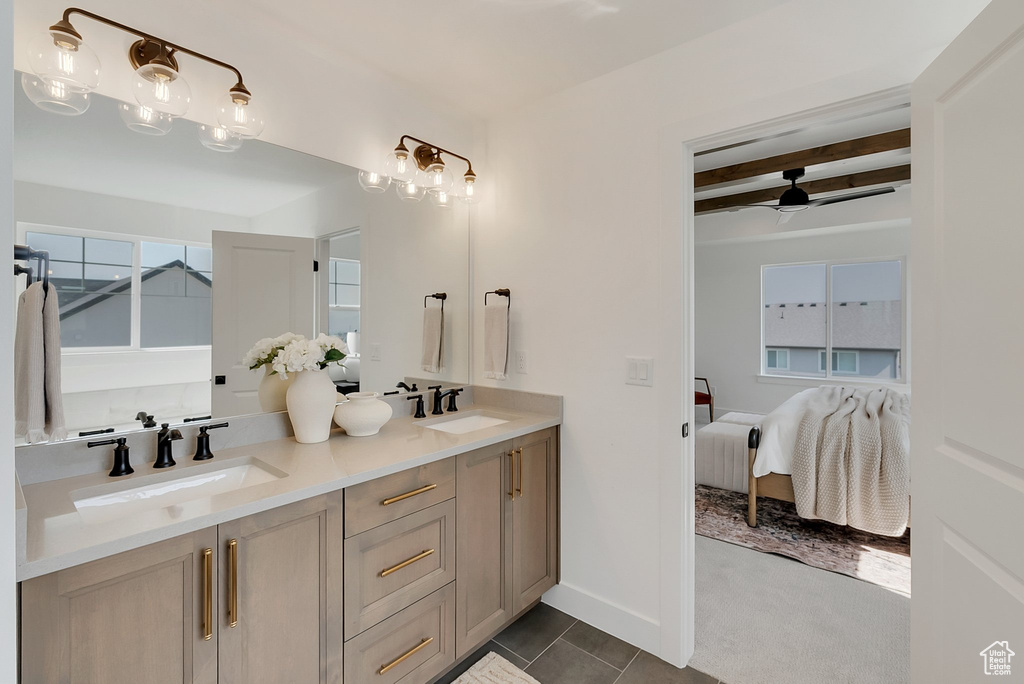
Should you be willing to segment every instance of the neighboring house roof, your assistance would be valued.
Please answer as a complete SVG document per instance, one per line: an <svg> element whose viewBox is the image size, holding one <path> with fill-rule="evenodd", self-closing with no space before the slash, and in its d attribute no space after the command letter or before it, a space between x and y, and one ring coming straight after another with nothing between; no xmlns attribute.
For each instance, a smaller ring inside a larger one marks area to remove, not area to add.
<svg viewBox="0 0 1024 684"><path fill-rule="evenodd" d="M61 320L65 320L115 295L122 294L131 289L131 279L113 281L94 291L74 293L78 296L67 301L67 290L60 295L66 300L62 302L60 316ZM200 272L193 269L180 260L176 260L158 267L153 267L141 274L142 283L165 274L168 270L177 269L184 270L186 274L203 285L212 288L212 281ZM60 279L52 279L59 287Z"/></svg>
<svg viewBox="0 0 1024 684"><path fill-rule="evenodd" d="M832 339L834 348L871 349L897 350L901 348L902 330L902 306L900 301L838 302L832 308ZM826 348L826 318L829 308L822 302L765 305L764 322L765 345L769 347L791 347Z"/></svg>

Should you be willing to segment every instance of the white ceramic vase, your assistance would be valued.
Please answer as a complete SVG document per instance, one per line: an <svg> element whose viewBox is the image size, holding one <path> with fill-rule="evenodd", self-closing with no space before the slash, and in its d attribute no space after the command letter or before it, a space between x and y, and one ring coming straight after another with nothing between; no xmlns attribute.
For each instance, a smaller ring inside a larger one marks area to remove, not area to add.
<svg viewBox="0 0 1024 684"><path fill-rule="evenodd" d="M316 443L326 441L330 435L332 417L339 397L336 387L325 370L306 370L294 374L294 381L288 389L286 397L287 408L296 440L301 443Z"/></svg>
<svg viewBox="0 0 1024 684"><path fill-rule="evenodd" d="M337 425L343 428L349 436L370 436L378 433L380 429L392 416L392 407L387 403L377 398L378 394L371 392L355 392L347 395L348 401L338 404L334 411L334 420Z"/></svg>
<svg viewBox="0 0 1024 684"><path fill-rule="evenodd" d="M286 410L286 395L288 388L294 380L295 374L286 379L278 374L273 374L271 365L264 365L265 373L258 386L258 401L263 412L274 412Z"/></svg>

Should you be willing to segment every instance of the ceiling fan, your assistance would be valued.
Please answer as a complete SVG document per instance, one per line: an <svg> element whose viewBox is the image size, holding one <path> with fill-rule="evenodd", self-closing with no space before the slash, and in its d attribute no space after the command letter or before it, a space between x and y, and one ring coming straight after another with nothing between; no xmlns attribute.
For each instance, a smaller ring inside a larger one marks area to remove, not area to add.
<svg viewBox="0 0 1024 684"><path fill-rule="evenodd" d="M749 207L762 207L774 209L782 214L778 223L783 223L790 218L790 214L810 208L859 199L895 192L893 187L886 187L811 200L807 192L797 186L797 180L805 175L805 168L796 168L783 171L783 178L791 182L791 186L780 197L777 204L763 204L745 205Z"/></svg>

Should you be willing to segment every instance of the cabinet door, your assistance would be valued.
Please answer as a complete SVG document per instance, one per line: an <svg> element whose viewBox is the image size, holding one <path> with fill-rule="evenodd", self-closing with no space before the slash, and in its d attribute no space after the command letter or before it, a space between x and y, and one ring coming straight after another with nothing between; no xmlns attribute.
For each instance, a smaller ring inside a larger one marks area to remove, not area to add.
<svg viewBox="0 0 1024 684"><path fill-rule="evenodd" d="M341 492L335 492L220 525L218 529L220 565L219 658L220 684L339 684L342 674L342 539Z"/></svg>
<svg viewBox="0 0 1024 684"><path fill-rule="evenodd" d="M496 632L513 616L511 543L512 465L511 441L458 455L456 465L457 547L456 616L456 656L462 657Z"/></svg>
<svg viewBox="0 0 1024 684"><path fill-rule="evenodd" d="M216 586L216 531L210 529L176 538L27 581L22 586L22 681L37 684L53 684L75 681L109 684L138 684L142 673L147 684L215 683L217 679L217 635L215 626Z"/></svg>
<svg viewBox="0 0 1024 684"><path fill-rule="evenodd" d="M513 549L513 609L516 614L537 600L556 583L558 571L558 450L557 429L553 428L515 439L512 446L516 453L512 535Z"/></svg>

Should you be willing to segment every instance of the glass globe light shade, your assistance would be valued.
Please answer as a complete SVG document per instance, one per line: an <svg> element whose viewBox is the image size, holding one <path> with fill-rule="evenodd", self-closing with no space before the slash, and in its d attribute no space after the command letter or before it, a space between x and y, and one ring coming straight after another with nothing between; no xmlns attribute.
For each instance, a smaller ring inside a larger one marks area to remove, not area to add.
<svg viewBox="0 0 1024 684"><path fill-rule="evenodd" d="M118 103L118 108L121 118L130 130L140 133L157 136L164 135L170 131L173 121L173 117L153 110L142 105L123 103Z"/></svg>
<svg viewBox="0 0 1024 684"><path fill-rule="evenodd" d="M82 115L90 106L90 93L79 90L74 90L63 83L49 80L24 72L21 77L22 88L31 101L38 107L48 112L68 116Z"/></svg>
<svg viewBox="0 0 1024 684"><path fill-rule="evenodd" d="M419 202L426 194L426 190L423 185L412 182L396 183L396 192L403 201L414 202Z"/></svg>
<svg viewBox="0 0 1024 684"><path fill-rule="evenodd" d="M454 175L451 170L444 166L433 166L424 173L425 178L424 184L428 191L432 193L438 192L447 194L451 192L455 184L455 180Z"/></svg>
<svg viewBox="0 0 1024 684"><path fill-rule="evenodd" d="M479 202L480 196L478 185L475 181L464 180L458 194L459 199L466 204L475 204Z"/></svg>
<svg viewBox="0 0 1024 684"><path fill-rule="evenodd" d="M384 173L397 183L407 183L416 179L416 174L418 170L416 163L407 152L402 152L394 151L386 157L384 164Z"/></svg>
<svg viewBox="0 0 1024 684"><path fill-rule="evenodd" d="M191 100L191 89L186 80L172 67L154 62L143 66L136 70L133 80L133 92L138 103L154 111L174 117L183 116L188 110Z"/></svg>
<svg viewBox="0 0 1024 684"><path fill-rule="evenodd" d="M223 152L233 152L239 149L243 142L241 138L235 135L223 127L204 124L198 125L198 131L200 142L207 148L214 151Z"/></svg>
<svg viewBox="0 0 1024 684"><path fill-rule="evenodd" d="M390 185L392 180L388 176L375 172L360 170L358 174L358 180L362 188L368 192L375 193L383 193Z"/></svg>
<svg viewBox="0 0 1024 684"><path fill-rule="evenodd" d="M29 44L29 60L32 71L38 76L50 82L62 84L71 91L89 92L98 86L100 73L100 62L95 52L78 37L60 30L52 30L50 33L38 36Z"/></svg>
<svg viewBox="0 0 1024 684"><path fill-rule="evenodd" d="M435 207L444 208L451 208L455 202L455 197L447 192L438 191L428 193L431 202Z"/></svg>
<svg viewBox="0 0 1024 684"><path fill-rule="evenodd" d="M233 92L229 92L227 96L220 101L217 112L218 123L230 132L242 139L249 139L256 138L264 130L265 121L261 108L248 96Z"/></svg>

